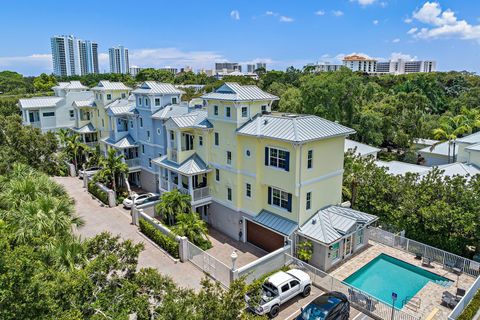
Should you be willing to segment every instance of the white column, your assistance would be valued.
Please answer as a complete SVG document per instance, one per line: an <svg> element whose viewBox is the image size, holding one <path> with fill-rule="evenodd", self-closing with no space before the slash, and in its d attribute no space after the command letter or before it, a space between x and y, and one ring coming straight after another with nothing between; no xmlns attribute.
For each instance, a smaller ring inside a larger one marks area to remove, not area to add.
<svg viewBox="0 0 480 320"><path fill-rule="evenodd" d="M180 131L177 131L177 150L179 154L181 151L181 150L182 138L181 140L182 135Z"/></svg>
<svg viewBox="0 0 480 320"><path fill-rule="evenodd" d="M167 134L167 153L168 151L171 147L171 142L170 131L168 130L166 130Z"/></svg>
<svg viewBox="0 0 480 320"><path fill-rule="evenodd" d="M188 176L188 185L189 193L191 196L193 202L193 178L192 176Z"/></svg>
<svg viewBox="0 0 480 320"><path fill-rule="evenodd" d="M168 191L171 191L172 189L172 180L171 171L169 170L167 170L168 182Z"/></svg>

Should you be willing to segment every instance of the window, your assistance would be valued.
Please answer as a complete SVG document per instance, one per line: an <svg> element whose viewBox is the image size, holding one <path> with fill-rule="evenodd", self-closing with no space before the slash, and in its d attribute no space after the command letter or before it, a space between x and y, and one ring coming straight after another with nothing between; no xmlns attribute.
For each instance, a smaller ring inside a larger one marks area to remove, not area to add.
<svg viewBox="0 0 480 320"><path fill-rule="evenodd" d="M74 110L69 110L69 113L70 119L75 119L75 114Z"/></svg>
<svg viewBox="0 0 480 320"><path fill-rule="evenodd" d="M331 246L330 247L330 252L329 254L332 261L337 260L339 257L340 247L339 243L336 243Z"/></svg>
<svg viewBox="0 0 480 320"><path fill-rule="evenodd" d="M203 137L201 136L199 136L199 145L202 146L203 146Z"/></svg>
<svg viewBox="0 0 480 320"><path fill-rule="evenodd" d="M157 128L157 135L160 135L161 133L161 132L160 128Z"/></svg>
<svg viewBox="0 0 480 320"><path fill-rule="evenodd" d="M174 131L170 131L170 139L173 140L175 139Z"/></svg>
<svg viewBox="0 0 480 320"><path fill-rule="evenodd" d="M227 164L230 165L231 165L232 161L232 155L230 151L227 151Z"/></svg>
<svg viewBox="0 0 480 320"><path fill-rule="evenodd" d="M148 158L148 162L149 162L148 166L151 167L152 165L152 159L150 158Z"/></svg>
<svg viewBox="0 0 480 320"><path fill-rule="evenodd" d="M306 210L312 209L311 208L311 192L307 192L306 195Z"/></svg>
<svg viewBox="0 0 480 320"><path fill-rule="evenodd" d="M215 169L215 179L216 181L220 181L220 173L219 169Z"/></svg>
<svg viewBox="0 0 480 320"><path fill-rule="evenodd" d="M55 112L44 112L43 115L43 117L53 117L55 116Z"/></svg>
<svg viewBox="0 0 480 320"><path fill-rule="evenodd" d="M121 98L124 99L126 98L126 94L125 93L121 93Z"/></svg>
<svg viewBox="0 0 480 320"><path fill-rule="evenodd" d="M140 127L144 128L143 127L143 118L140 117L139 119L140 123Z"/></svg>
<svg viewBox="0 0 480 320"><path fill-rule="evenodd" d="M99 110L97 108L97 114L98 118L100 115L99 114Z"/></svg>
<svg viewBox="0 0 480 320"><path fill-rule="evenodd" d="M251 184L247 183L246 184L246 197L251 198Z"/></svg>
<svg viewBox="0 0 480 320"><path fill-rule="evenodd" d="M107 96L106 94L107 100L111 100L112 96L111 98L111 94L107 94Z"/></svg>
<svg viewBox="0 0 480 320"><path fill-rule="evenodd" d="M226 113L226 117L229 118L231 117L231 108L230 107L226 107L226 111L225 109Z"/></svg>
<svg viewBox="0 0 480 320"><path fill-rule="evenodd" d="M177 104L177 97L172 97L171 102L173 104Z"/></svg>
<svg viewBox="0 0 480 320"><path fill-rule="evenodd" d="M250 157L251 155L251 151L248 149L246 149L245 153L246 157Z"/></svg>
<svg viewBox="0 0 480 320"><path fill-rule="evenodd" d="M290 287L293 288L300 284L299 281L295 280L291 281L290 282Z"/></svg>
<svg viewBox="0 0 480 320"><path fill-rule="evenodd" d="M150 131L148 130L146 131L147 135L147 141L150 141Z"/></svg>
<svg viewBox="0 0 480 320"><path fill-rule="evenodd" d="M360 229L356 234L356 244L357 246L362 245L364 240L363 241L364 235L364 229Z"/></svg>
<svg viewBox="0 0 480 320"><path fill-rule="evenodd" d="M230 201L232 201L232 190L231 188L227 188L227 199Z"/></svg>
<svg viewBox="0 0 480 320"><path fill-rule="evenodd" d="M142 143L142 154L145 154L145 147Z"/></svg>
<svg viewBox="0 0 480 320"><path fill-rule="evenodd" d="M242 107L242 117L245 118L248 116L248 111L247 107Z"/></svg>
<svg viewBox="0 0 480 320"><path fill-rule="evenodd" d="M284 191L271 187L269 187L268 190L269 194L268 195L268 204L282 208L287 210L287 211L291 212L292 195Z"/></svg>
<svg viewBox="0 0 480 320"><path fill-rule="evenodd" d="M266 147L265 150L265 165L268 166L275 167L289 171L289 152L284 150L274 148L270 148Z"/></svg>
<svg viewBox="0 0 480 320"><path fill-rule="evenodd" d="M142 99L140 96L138 99L138 105L141 106L142 106Z"/></svg>
<svg viewBox="0 0 480 320"><path fill-rule="evenodd" d="M214 115L217 116L218 116L219 112L218 111L218 107L216 104L214 107Z"/></svg>
<svg viewBox="0 0 480 320"><path fill-rule="evenodd" d="M220 133L216 132L214 134L214 142L215 146L219 146L219 134Z"/></svg>
<svg viewBox="0 0 480 320"><path fill-rule="evenodd" d="M128 121L130 122L130 127L133 128L133 121L132 120Z"/></svg>
<svg viewBox="0 0 480 320"><path fill-rule="evenodd" d="M145 106L149 106L149 99L147 98L145 98Z"/></svg>
<svg viewBox="0 0 480 320"><path fill-rule="evenodd" d="M281 287L281 292L283 293L289 290L290 288L288 283L284 285Z"/></svg>
<svg viewBox="0 0 480 320"><path fill-rule="evenodd" d="M310 169L312 168L313 164L313 150L308 150L307 157L307 168Z"/></svg>
<svg viewBox="0 0 480 320"><path fill-rule="evenodd" d="M155 106L160 106L160 98L155 98L154 102Z"/></svg>
<svg viewBox="0 0 480 320"><path fill-rule="evenodd" d="M105 126L104 123L104 119L102 119L102 128L106 127Z"/></svg>
<svg viewBox="0 0 480 320"><path fill-rule="evenodd" d="M267 110L267 105L262 105L261 107L261 111L264 112L268 111Z"/></svg>

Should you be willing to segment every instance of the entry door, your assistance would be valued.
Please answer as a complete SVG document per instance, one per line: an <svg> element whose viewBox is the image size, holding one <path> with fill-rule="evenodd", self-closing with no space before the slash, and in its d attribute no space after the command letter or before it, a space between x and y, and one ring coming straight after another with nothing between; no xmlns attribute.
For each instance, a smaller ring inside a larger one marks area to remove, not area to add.
<svg viewBox="0 0 480 320"><path fill-rule="evenodd" d="M347 257L352 254L352 236L354 235L351 235L346 238L345 239L344 252L344 256Z"/></svg>

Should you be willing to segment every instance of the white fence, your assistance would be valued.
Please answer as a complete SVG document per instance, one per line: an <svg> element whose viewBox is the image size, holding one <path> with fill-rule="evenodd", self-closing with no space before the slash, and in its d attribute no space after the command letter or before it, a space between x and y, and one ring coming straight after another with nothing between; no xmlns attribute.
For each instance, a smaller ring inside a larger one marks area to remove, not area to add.
<svg viewBox="0 0 480 320"><path fill-rule="evenodd" d="M450 320L454 320L458 318L462 313L467 306L471 301L475 295L480 289L480 277L478 277L465 294L456 306L453 311L449 314L448 319Z"/></svg>
<svg viewBox="0 0 480 320"><path fill-rule="evenodd" d="M395 309L390 305L338 279L294 257L290 257L291 261L290 266L300 269L309 274L314 285L325 291L336 291L344 293L348 297L351 304L365 313L371 315L372 317L389 320L418 320L421 318L401 310Z"/></svg>
<svg viewBox="0 0 480 320"><path fill-rule="evenodd" d="M187 254L188 260L207 274L214 279L218 281L227 288L230 284L231 278L231 268L226 265L222 262L206 252L199 248L195 245L189 241L187 241Z"/></svg>
<svg viewBox="0 0 480 320"><path fill-rule="evenodd" d="M378 228L371 228L369 231L369 236L370 240L407 252L427 258L440 264L446 269L458 270L468 275L476 277L480 275L480 263L462 257L422 243L400 236Z"/></svg>

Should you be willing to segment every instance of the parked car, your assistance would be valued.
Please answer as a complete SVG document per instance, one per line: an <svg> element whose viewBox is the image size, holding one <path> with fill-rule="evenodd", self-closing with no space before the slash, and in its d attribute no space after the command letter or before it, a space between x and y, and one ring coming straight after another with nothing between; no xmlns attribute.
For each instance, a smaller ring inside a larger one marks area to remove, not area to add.
<svg viewBox="0 0 480 320"><path fill-rule="evenodd" d="M145 193L143 194L136 194L129 196L128 197L124 199L123 204L124 207L128 209L130 209L133 205L134 200L133 200L135 197L135 205L139 205L144 203L151 197L153 197L157 195L153 193Z"/></svg>
<svg viewBox="0 0 480 320"><path fill-rule="evenodd" d="M84 171L86 174L88 178L89 176L89 178L93 176L103 168L99 167L89 167L91 168L87 168L84 170L79 170L79 178L82 179L84 178Z"/></svg>
<svg viewBox="0 0 480 320"><path fill-rule="evenodd" d="M332 291L334 292L325 293L320 296L314 300L304 308L301 309L301 314L295 319L300 320L348 320L350 313L350 304L347 296L340 292Z"/></svg>
<svg viewBox="0 0 480 320"><path fill-rule="evenodd" d="M312 282L308 274L298 269L294 269L283 272L285 271L280 271L267 278L263 284L260 293L254 292L249 293L245 297L249 310L259 315L269 314L267 315L272 318L276 317L279 313L281 305L300 294L304 297L308 296L311 291L311 286ZM261 294L258 296L255 294Z"/></svg>

